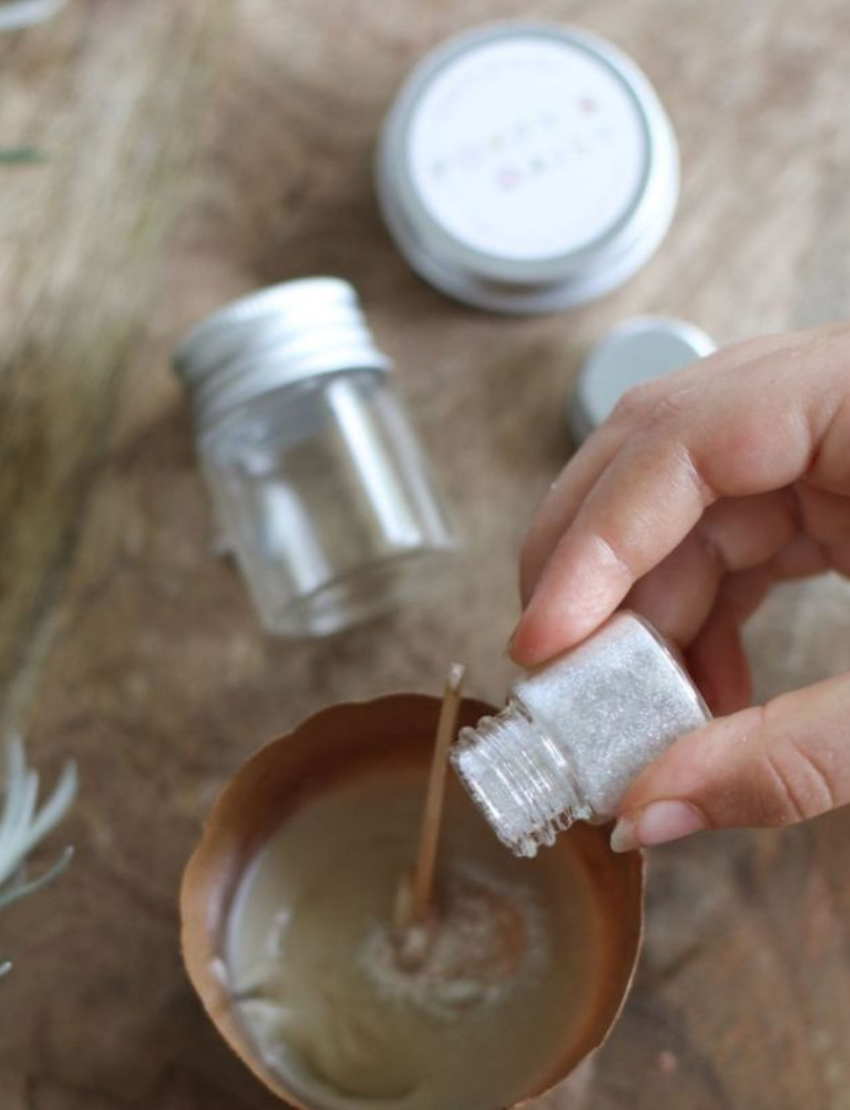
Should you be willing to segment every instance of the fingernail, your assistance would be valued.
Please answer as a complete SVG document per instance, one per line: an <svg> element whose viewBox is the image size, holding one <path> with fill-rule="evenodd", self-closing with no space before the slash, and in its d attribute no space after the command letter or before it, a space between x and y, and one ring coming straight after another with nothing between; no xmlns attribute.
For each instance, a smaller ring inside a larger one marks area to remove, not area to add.
<svg viewBox="0 0 850 1110"><path fill-rule="evenodd" d="M629 818L621 817L617 821L610 837L610 847L614 852L623 853L636 849L639 845L633 824Z"/></svg>
<svg viewBox="0 0 850 1110"><path fill-rule="evenodd" d="M685 837L706 828L708 824L699 810L689 803L678 800L665 800L652 803L643 808L619 818L611 835L610 844L614 852L626 852L642 846L647 847L662 844Z"/></svg>

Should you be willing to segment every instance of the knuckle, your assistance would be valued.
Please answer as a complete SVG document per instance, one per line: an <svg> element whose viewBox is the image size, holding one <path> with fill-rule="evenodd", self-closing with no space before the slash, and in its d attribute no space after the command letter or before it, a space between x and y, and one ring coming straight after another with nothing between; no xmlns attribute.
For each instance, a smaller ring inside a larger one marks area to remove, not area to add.
<svg viewBox="0 0 850 1110"><path fill-rule="evenodd" d="M638 576L636 569L633 567L626 551L612 539L610 539L600 532L597 532L594 537L598 556L607 568L616 571L627 583L633 583Z"/></svg>
<svg viewBox="0 0 850 1110"><path fill-rule="evenodd" d="M645 383L629 389L617 402L609 418L612 422L620 424L631 424L642 418L651 410L654 403L657 399L657 387L652 383Z"/></svg>
<svg viewBox="0 0 850 1110"><path fill-rule="evenodd" d="M761 734L763 743L761 764L764 774L759 792L762 823L772 825L796 823L817 816L834 808L836 801L830 776L807 744L767 727ZM770 704L764 712L768 720L776 713Z"/></svg>
<svg viewBox="0 0 850 1110"><path fill-rule="evenodd" d="M794 770L790 766L786 755L767 746L763 754L762 766L765 773L765 783L761 795L761 811L762 823L769 825L793 824L805 820L808 815L804 802L804 794L796 780Z"/></svg>
<svg viewBox="0 0 850 1110"><path fill-rule="evenodd" d="M679 443L677 450L677 461L705 508L718 500L719 495L707 475L708 468L700 463L693 450L683 443Z"/></svg>
<svg viewBox="0 0 850 1110"><path fill-rule="evenodd" d="M669 391L660 397L657 397L648 415L648 423L652 426L665 426L677 420L689 411L691 407L692 392L691 388L680 388Z"/></svg>
<svg viewBox="0 0 850 1110"><path fill-rule="evenodd" d="M662 388L658 381L651 381L633 388L623 395L617 403L610 418L613 422L643 430L652 430L667 427L693 409L693 387L687 386L671 388L667 384Z"/></svg>
<svg viewBox="0 0 850 1110"><path fill-rule="evenodd" d="M790 763L800 807L805 817L813 817L833 809L836 803L829 774L820 764L812 751L804 744L789 742L788 747Z"/></svg>

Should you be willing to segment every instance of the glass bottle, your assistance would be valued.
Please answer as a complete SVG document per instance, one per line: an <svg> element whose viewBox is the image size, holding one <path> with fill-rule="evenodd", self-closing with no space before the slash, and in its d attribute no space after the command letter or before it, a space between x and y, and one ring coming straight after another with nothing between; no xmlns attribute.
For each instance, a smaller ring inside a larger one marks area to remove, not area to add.
<svg viewBox="0 0 850 1110"><path fill-rule="evenodd" d="M439 558L457 546L414 429L391 380L389 359L376 348L352 286L335 278L309 278L270 287L229 304L191 332L174 354L174 367L192 399L199 457L212 495L223 546L234 553L262 624L271 632L289 637L331 634L384 612L414 591Z"/></svg>
<svg viewBox="0 0 850 1110"><path fill-rule="evenodd" d="M706 723L711 717L705 702L665 641L647 621L625 610L614 615L589 639L514 683L504 710L462 730L450 756L461 780L500 839L518 855L533 856L540 845L552 844L558 831L581 819L598 824L613 818L629 783L679 736Z"/></svg>

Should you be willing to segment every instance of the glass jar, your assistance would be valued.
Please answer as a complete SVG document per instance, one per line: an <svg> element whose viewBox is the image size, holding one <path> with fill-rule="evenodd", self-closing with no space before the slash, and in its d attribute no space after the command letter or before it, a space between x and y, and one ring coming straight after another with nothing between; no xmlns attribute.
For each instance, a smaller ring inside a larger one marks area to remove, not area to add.
<svg viewBox="0 0 850 1110"><path fill-rule="evenodd" d="M615 614L589 639L513 684L505 710L462 730L450 756L463 783L501 840L519 855L533 856L540 844L552 844L558 831L578 820L600 823L612 819L630 782L681 735L707 723L711 716L704 700L664 640L646 620L626 611Z"/></svg>
<svg viewBox="0 0 850 1110"><path fill-rule="evenodd" d="M389 359L375 347L352 286L335 278L309 278L271 287L228 305L191 332L175 353L174 368L191 396L199 451L225 545L235 556L265 629L284 636L325 636L387 611L419 584L439 558L457 546L412 424L391 382Z"/></svg>

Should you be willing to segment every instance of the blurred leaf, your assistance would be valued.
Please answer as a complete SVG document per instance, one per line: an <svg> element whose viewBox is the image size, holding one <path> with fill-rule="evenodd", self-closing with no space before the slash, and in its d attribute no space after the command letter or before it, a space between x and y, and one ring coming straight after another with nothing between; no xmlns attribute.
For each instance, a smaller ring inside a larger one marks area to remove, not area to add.
<svg viewBox="0 0 850 1110"><path fill-rule="evenodd" d="M45 155L40 149L33 147L18 147L16 148L0 148L0 165L29 164L38 163L45 160Z"/></svg>

